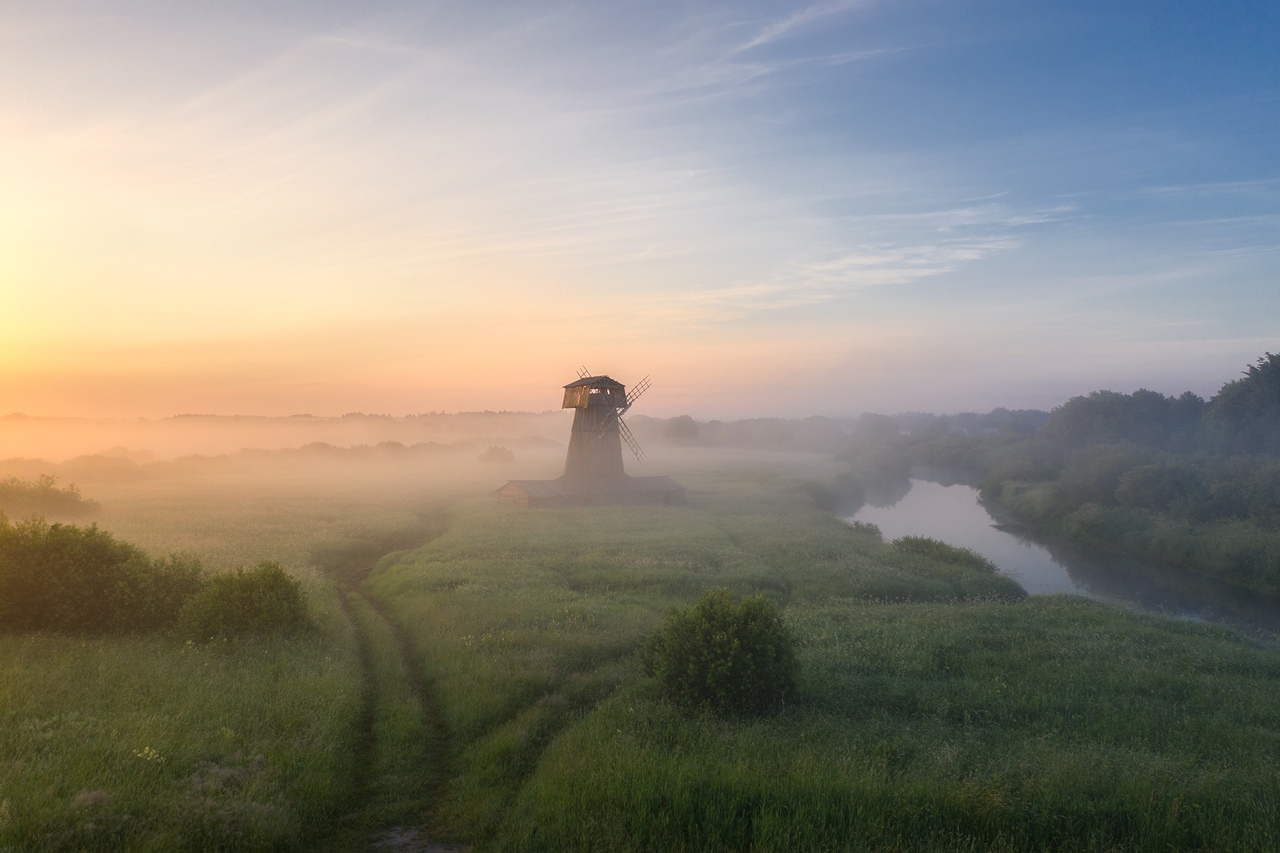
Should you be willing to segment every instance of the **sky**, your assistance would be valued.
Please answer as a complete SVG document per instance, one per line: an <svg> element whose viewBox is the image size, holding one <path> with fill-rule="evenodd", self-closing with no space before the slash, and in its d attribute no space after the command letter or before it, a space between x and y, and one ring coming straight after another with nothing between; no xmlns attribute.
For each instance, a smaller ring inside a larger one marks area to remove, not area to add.
<svg viewBox="0 0 1280 853"><path fill-rule="evenodd" d="M635 412L708 418L1047 408L1096 389L1213 393L1266 351L1280 351L1280 3L1161 0L832 0L828 2L447 2L0 0L0 414L135 418L197 413L273 415L553 409L581 367L630 384L649 374L654 384Z"/></svg>

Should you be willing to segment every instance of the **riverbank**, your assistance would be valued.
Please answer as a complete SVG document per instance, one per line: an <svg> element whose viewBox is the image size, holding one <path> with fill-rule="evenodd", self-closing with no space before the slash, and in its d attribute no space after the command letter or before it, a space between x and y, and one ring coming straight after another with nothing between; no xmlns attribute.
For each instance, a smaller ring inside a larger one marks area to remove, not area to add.
<svg viewBox="0 0 1280 853"><path fill-rule="evenodd" d="M1077 594L1147 613L1220 624L1272 641L1280 639L1280 600L1176 567L1159 565L1125 555L1074 548L1038 534L1002 512L1002 508L970 486L913 478L904 494L888 506L864 506L848 519L878 525L887 540L906 535L928 535L986 556L1033 595Z"/></svg>

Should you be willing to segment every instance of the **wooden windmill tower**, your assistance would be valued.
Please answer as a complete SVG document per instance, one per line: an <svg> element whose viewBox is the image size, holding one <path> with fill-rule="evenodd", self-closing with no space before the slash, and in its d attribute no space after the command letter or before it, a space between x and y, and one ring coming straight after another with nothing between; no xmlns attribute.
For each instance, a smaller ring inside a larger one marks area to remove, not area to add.
<svg viewBox="0 0 1280 853"><path fill-rule="evenodd" d="M576 381L564 386L563 408L575 409L564 473L555 480L512 480L496 492L502 501L515 505L550 507L602 503L684 503L684 486L666 476L633 477L626 474L623 464L622 444L626 444L638 461L644 458L644 453L621 417L651 385L647 376L628 391L623 384L606 375L592 376L584 367Z"/></svg>
<svg viewBox="0 0 1280 853"><path fill-rule="evenodd" d="M584 368L580 380L564 386L563 408L574 408L575 412L563 480L579 488L608 490L618 480L626 477L623 465L622 443L626 443L638 460L643 458L643 453L631 432L621 417L651 384L647 376L628 393L622 384L607 376L587 376Z"/></svg>

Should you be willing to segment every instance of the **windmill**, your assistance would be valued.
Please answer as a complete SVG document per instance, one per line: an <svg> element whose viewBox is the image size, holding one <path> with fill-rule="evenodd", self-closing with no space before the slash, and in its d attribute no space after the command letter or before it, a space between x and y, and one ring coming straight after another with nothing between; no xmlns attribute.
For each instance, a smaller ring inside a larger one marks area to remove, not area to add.
<svg viewBox="0 0 1280 853"><path fill-rule="evenodd" d="M651 384L647 376L628 391L623 384L606 375L594 376L584 367L579 372L579 379L564 386L563 408L574 408L575 414L563 480L577 488L608 490L613 482L626 477L621 448L624 442L639 461L645 455L622 416Z"/></svg>
<svg viewBox="0 0 1280 853"><path fill-rule="evenodd" d="M605 375L593 375L584 367L579 370L577 380L564 386L563 407L575 410L563 476L553 480L512 480L497 493L504 502L522 506L561 506L601 503L684 503L685 489L669 477L631 477L624 471L622 445L626 445L637 460L644 460L644 452L622 417L652 384L647 375L628 391L623 384Z"/></svg>

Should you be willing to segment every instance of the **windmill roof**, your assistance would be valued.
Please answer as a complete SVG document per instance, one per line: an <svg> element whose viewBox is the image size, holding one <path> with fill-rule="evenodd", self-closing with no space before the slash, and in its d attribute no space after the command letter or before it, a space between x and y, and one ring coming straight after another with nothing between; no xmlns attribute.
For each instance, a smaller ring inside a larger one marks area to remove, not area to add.
<svg viewBox="0 0 1280 853"><path fill-rule="evenodd" d="M608 376L603 375L583 378L563 386L565 389L585 386L624 389L624 385Z"/></svg>

